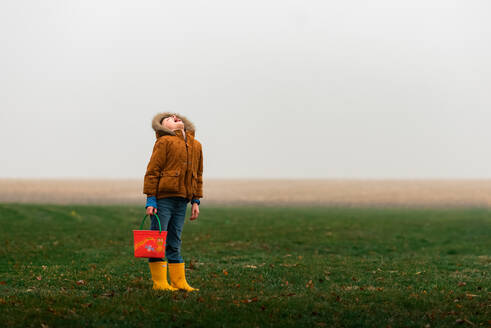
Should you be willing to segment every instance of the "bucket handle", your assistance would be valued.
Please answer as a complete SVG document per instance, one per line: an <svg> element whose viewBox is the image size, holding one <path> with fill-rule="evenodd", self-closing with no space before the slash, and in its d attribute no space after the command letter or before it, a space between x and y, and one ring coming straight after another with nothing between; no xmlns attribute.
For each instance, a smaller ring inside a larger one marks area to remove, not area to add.
<svg viewBox="0 0 491 328"><path fill-rule="evenodd" d="M160 220L157 214L154 214L157 219L159 227L160 234L162 232L161 227ZM145 220L148 215L147 213L143 218L142 222L140 226L140 230L142 230L144 223Z"/></svg>

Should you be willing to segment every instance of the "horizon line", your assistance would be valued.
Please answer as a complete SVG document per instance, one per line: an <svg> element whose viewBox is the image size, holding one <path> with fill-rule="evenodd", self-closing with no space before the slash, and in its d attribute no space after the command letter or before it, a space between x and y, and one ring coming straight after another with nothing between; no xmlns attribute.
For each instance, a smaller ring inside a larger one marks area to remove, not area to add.
<svg viewBox="0 0 491 328"><path fill-rule="evenodd" d="M297 181L308 180L340 180L347 181L351 180L356 181L364 180L369 181L396 181L410 181L437 180L441 181L456 180L491 180L491 177L207 177L203 180L293 180ZM0 177L0 180L139 180L143 181L143 177L68 177Z"/></svg>

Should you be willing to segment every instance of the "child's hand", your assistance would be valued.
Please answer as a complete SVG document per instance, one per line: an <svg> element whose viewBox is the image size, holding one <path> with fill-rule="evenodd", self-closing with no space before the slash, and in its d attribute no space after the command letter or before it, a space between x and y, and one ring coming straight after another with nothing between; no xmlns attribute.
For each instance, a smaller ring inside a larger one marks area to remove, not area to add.
<svg viewBox="0 0 491 328"><path fill-rule="evenodd" d="M196 203L195 202L192 206L191 213L191 217L188 219L193 220L194 220L198 218L199 214L199 205Z"/></svg>
<svg viewBox="0 0 491 328"><path fill-rule="evenodd" d="M157 213L157 208L155 208L151 206L150 206L146 208L146 214L148 215L152 215L156 213Z"/></svg>

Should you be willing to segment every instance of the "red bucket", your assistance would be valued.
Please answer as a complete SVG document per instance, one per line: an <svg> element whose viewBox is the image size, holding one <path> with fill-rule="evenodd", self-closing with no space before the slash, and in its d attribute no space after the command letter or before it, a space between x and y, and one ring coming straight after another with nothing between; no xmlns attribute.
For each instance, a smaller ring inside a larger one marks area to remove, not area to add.
<svg viewBox="0 0 491 328"><path fill-rule="evenodd" d="M157 218L159 226L159 231L155 230L142 230L145 219L148 215L145 215L142 222L139 230L133 230L134 242L134 257L153 258L165 258L165 253L166 239L167 231L162 231L159 218L155 213L155 217Z"/></svg>

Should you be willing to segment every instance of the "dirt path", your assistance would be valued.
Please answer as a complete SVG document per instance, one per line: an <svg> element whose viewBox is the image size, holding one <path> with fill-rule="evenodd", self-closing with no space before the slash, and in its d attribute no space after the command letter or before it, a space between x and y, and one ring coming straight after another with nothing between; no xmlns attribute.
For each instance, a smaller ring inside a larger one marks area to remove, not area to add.
<svg viewBox="0 0 491 328"><path fill-rule="evenodd" d="M216 205L325 205L356 206L439 206L453 207L472 206L491 207L491 180L293 180L233 180L207 179L204 183L204 195L203 204ZM71 204L144 204L146 198L142 193L142 180L66 180L0 179L0 202Z"/></svg>

